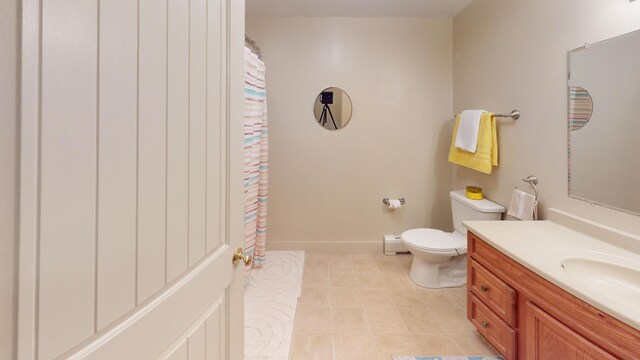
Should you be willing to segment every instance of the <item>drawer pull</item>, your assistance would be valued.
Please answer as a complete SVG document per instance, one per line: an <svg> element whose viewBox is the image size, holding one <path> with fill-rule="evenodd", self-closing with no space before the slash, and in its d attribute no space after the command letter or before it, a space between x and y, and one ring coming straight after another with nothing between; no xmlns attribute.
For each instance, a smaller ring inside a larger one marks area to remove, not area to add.
<svg viewBox="0 0 640 360"><path fill-rule="evenodd" d="M489 290L489 288L485 285L481 285L480 288L482 292L488 292Z"/></svg>
<svg viewBox="0 0 640 360"><path fill-rule="evenodd" d="M483 328L487 328L489 327L489 323L485 321L483 321L480 323Z"/></svg>

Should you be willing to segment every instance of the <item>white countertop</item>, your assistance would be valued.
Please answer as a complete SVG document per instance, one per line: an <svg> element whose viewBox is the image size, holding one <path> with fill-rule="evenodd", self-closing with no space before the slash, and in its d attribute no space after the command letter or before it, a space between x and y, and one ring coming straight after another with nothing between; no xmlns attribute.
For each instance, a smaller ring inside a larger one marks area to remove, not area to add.
<svg viewBox="0 0 640 360"><path fill-rule="evenodd" d="M594 259L640 271L640 253L631 251L550 221L465 221L464 225L483 240L537 274L589 304L633 327L640 330L640 294L632 289L623 295L614 291L607 291L608 282L595 280L589 275L583 275L578 267L569 272L561 266L561 260L569 258ZM631 275L633 281L640 282L639 273L626 272L627 279ZM608 276L617 276L615 272L608 271Z"/></svg>

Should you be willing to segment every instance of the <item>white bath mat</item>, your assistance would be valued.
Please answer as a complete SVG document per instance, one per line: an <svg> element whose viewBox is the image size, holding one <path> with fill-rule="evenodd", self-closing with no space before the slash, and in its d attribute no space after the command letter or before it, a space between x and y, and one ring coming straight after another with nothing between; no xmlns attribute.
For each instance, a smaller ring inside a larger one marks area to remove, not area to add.
<svg viewBox="0 0 640 360"><path fill-rule="evenodd" d="M302 277L304 262L304 251L268 251L266 255L266 261L263 267L251 270L249 283L245 293L245 360L288 360L290 352L297 301L301 294Z"/></svg>
<svg viewBox="0 0 640 360"><path fill-rule="evenodd" d="M270 297L275 296L283 298L292 297L298 298L301 294L302 277L304 262L304 251L268 251L266 255L266 262L262 267L251 270L249 283L244 296L259 297Z"/></svg>
<svg viewBox="0 0 640 360"><path fill-rule="evenodd" d="M245 360L287 360L289 356L293 326L297 302L297 298L287 298L283 299L275 298L268 299L262 298L245 298Z"/></svg>

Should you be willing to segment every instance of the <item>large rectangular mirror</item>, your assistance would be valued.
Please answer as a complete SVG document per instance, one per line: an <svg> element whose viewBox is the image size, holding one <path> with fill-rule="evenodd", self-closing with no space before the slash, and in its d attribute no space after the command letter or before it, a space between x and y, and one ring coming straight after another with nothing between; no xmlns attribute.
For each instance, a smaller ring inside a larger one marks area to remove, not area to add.
<svg viewBox="0 0 640 360"><path fill-rule="evenodd" d="M569 52L568 114L569 196L583 200L640 215L640 122L640 30L594 44L589 44Z"/></svg>

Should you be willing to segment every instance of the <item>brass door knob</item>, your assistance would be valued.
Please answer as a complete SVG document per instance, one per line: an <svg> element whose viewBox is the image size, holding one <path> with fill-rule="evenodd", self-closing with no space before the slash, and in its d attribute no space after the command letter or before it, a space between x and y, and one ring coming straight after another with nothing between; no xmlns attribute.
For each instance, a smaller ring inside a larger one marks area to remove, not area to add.
<svg viewBox="0 0 640 360"><path fill-rule="evenodd" d="M242 247L238 247L236 251L234 252L232 261L234 265L238 263L241 259L243 261L246 266L251 265L253 261L253 255L244 255L244 252Z"/></svg>
<svg viewBox="0 0 640 360"><path fill-rule="evenodd" d="M489 288L487 286L483 285L481 286L480 287L481 291L484 292L488 292L489 290Z"/></svg>
<svg viewBox="0 0 640 360"><path fill-rule="evenodd" d="M483 328L487 328L489 327L489 323L485 321L483 321L482 320L481 325Z"/></svg>

